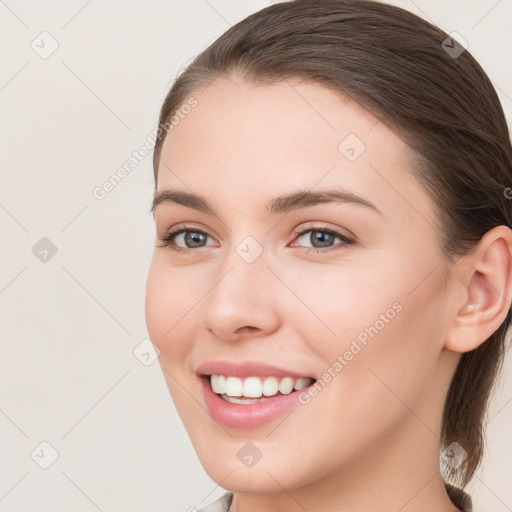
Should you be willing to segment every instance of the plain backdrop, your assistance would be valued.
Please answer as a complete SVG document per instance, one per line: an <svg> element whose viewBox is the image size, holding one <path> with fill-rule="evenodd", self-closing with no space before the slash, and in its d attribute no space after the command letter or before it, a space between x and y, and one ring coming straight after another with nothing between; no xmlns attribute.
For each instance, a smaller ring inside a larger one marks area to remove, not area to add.
<svg viewBox="0 0 512 512"><path fill-rule="evenodd" d="M52 0L44 2L0 0L0 121L1 125L0 250L0 512L77 511L184 511L205 505L225 492L205 474L176 412L157 361L149 364L144 308L145 283L155 235L149 208L153 190L152 157L147 155L103 200L92 195L140 147L157 124L158 110L172 80L189 60L235 22L268 5L269 1L203 0L176 1ZM441 26L447 32L460 33L495 85L510 123L512 112L512 2L508 0L403 0L393 2ZM512 511L512 385L512 360L509 354L489 415L487 458L469 488L477 511Z"/></svg>

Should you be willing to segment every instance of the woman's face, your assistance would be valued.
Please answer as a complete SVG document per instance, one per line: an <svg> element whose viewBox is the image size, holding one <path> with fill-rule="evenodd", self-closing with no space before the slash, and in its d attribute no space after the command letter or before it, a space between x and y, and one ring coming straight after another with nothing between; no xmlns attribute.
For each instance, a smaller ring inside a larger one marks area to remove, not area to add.
<svg viewBox="0 0 512 512"><path fill-rule="evenodd" d="M408 149L396 135L356 103L318 85L293 81L263 86L222 78L192 95L196 100L167 135L160 157L157 195L167 190L182 193L158 202L155 211L157 237L162 238L171 230L180 231L166 248L157 240L147 282L146 319L150 337L160 351L159 360L175 404L206 471L225 488L235 491L279 491L296 488L350 469L345 482L377 460L393 462L395 467L427 457L438 470L438 436L445 394L459 356L442 348L453 302L446 284L445 263L438 244L433 203L413 178ZM224 375L215 379L216 394L204 375ZM232 398L243 393L265 399ZM324 191L339 193L319 197ZM202 198L191 201L188 194Z"/></svg>

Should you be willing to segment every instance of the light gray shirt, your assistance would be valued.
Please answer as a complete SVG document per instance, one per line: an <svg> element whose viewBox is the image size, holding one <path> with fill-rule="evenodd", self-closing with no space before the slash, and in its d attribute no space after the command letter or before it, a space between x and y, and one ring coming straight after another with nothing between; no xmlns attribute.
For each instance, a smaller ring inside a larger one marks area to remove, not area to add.
<svg viewBox="0 0 512 512"><path fill-rule="evenodd" d="M233 497L233 493L227 492L222 496L214 502L196 511L199 512L228 512L229 508L231 505Z"/></svg>

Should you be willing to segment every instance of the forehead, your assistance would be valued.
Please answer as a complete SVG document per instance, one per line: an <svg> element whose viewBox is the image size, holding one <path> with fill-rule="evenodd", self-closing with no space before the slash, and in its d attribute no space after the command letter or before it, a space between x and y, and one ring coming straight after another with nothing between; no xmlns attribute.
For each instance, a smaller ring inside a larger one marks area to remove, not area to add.
<svg viewBox="0 0 512 512"><path fill-rule="evenodd" d="M317 157L321 154L340 156L338 145L349 133L363 141L378 123L376 118L349 97L343 96L316 83L293 80L287 80L272 84L255 84L246 82L238 78L219 78L202 90L195 91L192 95L198 104L185 115L180 116L179 124L169 133L163 148L172 149L171 156L179 156L184 142L188 144L194 142L198 145L196 154L191 156L198 156L201 149L213 150L212 144L219 154L223 151L232 158L239 153L238 148L247 156L265 149L274 151L272 158L284 153L289 159L288 148L295 154L307 152ZM390 132L385 134L387 138L386 143L402 145L400 140ZM374 134L374 140L383 130L378 130Z"/></svg>
<svg viewBox="0 0 512 512"><path fill-rule="evenodd" d="M191 95L197 103L167 135L162 150L159 168L158 190L185 186L202 195L223 200L235 199L235 194L246 204L264 201L263 192L268 196L301 188L342 187L370 198L380 209L394 210L399 213L411 208L405 198L410 197L428 212L431 206L428 198L411 174L412 153L400 138L374 116L353 100L315 83L289 80L270 85L250 84L239 79L222 78Z"/></svg>

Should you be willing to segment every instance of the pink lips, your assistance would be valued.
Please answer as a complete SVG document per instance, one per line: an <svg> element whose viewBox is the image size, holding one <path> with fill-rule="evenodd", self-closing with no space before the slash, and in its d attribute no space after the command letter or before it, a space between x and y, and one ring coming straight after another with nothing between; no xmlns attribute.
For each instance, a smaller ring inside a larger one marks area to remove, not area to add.
<svg viewBox="0 0 512 512"><path fill-rule="evenodd" d="M203 394L208 411L214 420L226 427L244 429L256 428L281 416L298 403L298 394L308 390L309 386L298 391L294 391L286 395L277 395L259 403L247 404L235 404L227 402L214 392L205 376L215 374L243 378L253 376L274 376L280 378L288 376L296 378L309 376L273 366L259 363L247 362L240 364L235 364L224 361L213 361L201 365L196 371L200 378Z"/></svg>

